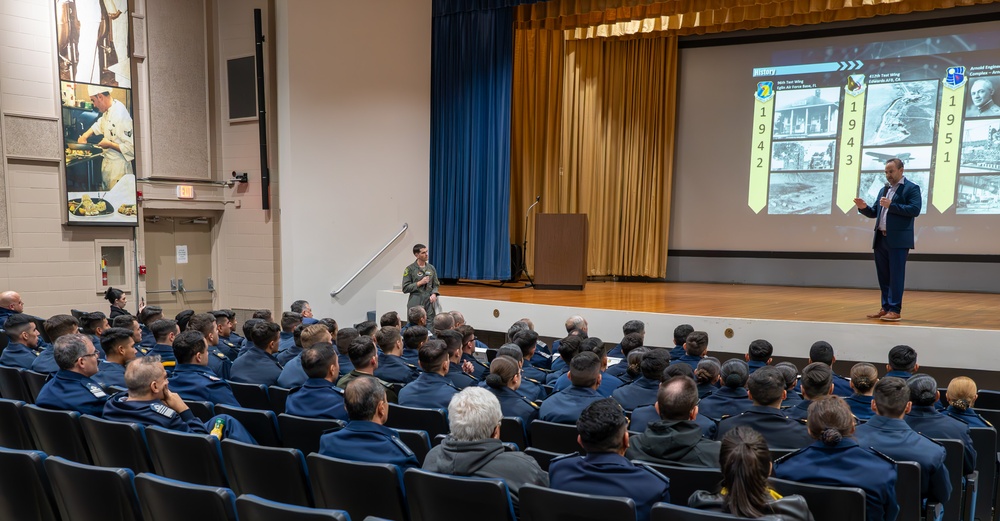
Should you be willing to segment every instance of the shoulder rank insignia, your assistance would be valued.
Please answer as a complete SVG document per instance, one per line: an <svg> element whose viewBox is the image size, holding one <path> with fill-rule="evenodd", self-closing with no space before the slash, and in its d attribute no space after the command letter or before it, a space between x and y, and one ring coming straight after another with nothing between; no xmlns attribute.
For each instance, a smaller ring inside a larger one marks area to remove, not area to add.
<svg viewBox="0 0 1000 521"><path fill-rule="evenodd" d="M153 411L163 416L168 418L172 418L176 413L173 409L171 409L165 405L159 403L155 403L150 406Z"/></svg>
<svg viewBox="0 0 1000 521"><path fill-rule="evenodd" d="M94 397L99 398L105 398L107 395L101 387L95 384L91 383L84 384L87 389Z"/></svg>

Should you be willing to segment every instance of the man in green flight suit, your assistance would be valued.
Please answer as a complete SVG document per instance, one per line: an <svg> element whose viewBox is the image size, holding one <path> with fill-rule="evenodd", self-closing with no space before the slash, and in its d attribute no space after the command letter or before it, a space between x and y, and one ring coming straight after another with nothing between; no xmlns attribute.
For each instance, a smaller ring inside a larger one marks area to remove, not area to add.
<svg viewBox="0 0 1000 521"><path fill-rule="evenodd" d="M416 244L412 251L417 260L405 268L402 280L402 292L410 295L406 307L422 306L427 311L427 324L432 323L437 310L437 299L439 292L439 281L436 269L428 262L428 247L422 244Z"/></svg>

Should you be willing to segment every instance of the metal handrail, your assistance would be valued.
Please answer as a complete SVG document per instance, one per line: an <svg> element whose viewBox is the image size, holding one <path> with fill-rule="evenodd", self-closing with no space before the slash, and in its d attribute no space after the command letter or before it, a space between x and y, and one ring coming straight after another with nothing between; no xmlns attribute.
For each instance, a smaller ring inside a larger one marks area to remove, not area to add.
<svg viewBox="0 0 1000 521"><path fill-rule="evenodd" d="M387 249L408 229L408 224L404 223L400 231L384 246L376 253L339 288L333 291L331 291L330 296L335 297L341 292Z"/></svg>

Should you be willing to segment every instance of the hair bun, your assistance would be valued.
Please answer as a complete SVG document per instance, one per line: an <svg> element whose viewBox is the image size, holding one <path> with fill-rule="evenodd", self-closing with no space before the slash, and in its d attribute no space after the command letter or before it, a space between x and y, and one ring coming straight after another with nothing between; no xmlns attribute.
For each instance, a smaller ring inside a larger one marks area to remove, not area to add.
<svg viewBox="0 0 1000 521"><path fill-rule="evenodd" d="M485 382L488 386L492 388L497 389L504 387L505 383L500 375L495 373L492 373L486 376Z"/></svg>
<svg viewBox="0 0 1000 521"><path fill-rule="evenodd" d="M832 428L825 428L821 434L820 439L824 444L829 445L835 445L841 442L843 438L842 434L836 429Z"/></svg>

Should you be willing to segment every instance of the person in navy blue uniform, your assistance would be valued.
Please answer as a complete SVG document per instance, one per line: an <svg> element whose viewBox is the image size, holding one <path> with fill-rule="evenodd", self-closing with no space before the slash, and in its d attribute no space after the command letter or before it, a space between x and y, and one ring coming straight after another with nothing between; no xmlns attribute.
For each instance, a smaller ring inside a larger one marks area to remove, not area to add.
<svg viewBox="0 0 1000 521"><path fill-rule="evenodd" d="M616 377L623 381L623 383L630 383L639 376L634 377L629 371L630 366L628 356L635 350L643 347L643 337L637 333L631 333L624 336L620 343L615 347L618 351L616 354L614 349L608 353L608 357L620 357L621 359L615 364L609 365L605 373ZM668 353L668 364L669 362L669 351Z"/></svg>
<svg viewBox="0 0 1000 521"><path fill-rule="evenodd" d="M657 394L659 390L660 378L664 369L670 364L669 352L664 349L654 349L642 355L640 366L642 376L632 383L618 388L612 393L612 397L626 410L631 411L640 406L654 404L657 400Z"/></svg>
<svg viewBox="0 0 1000 521"><path fill-rule="evenodd" d="M103 312L91 312L89 313L84 313L80 318L82 332L90 337L93 344L98 352L101 359L105 358L105 353L100 343L100 336L104 330L110 327L107 317Z"/></svg>
<svg viewBox="0 0 1000 521"><path fill-rule="evenodd" d="M383 326L376 334L376 341L382 352L379 355L378 366L373 374L380 379L392 383L407 384L416 379L420 373L419 369L402 358L403 344L402 336L398 327L390 326Z"/></svg>
<svg viewBox="0 0 1000 521"><path fill-rule="evenodd" d="M737 415L724 418L719 422L716 439L722 439L726 433L741 426L751 427L762 435L770 448L797 449L810 445L813 441L803 421L788 418L781 408L782 400L786 394L784 377L776 367L766 366L750 375L748 382L748 392L753 404L749 409Z"/></svg>
<svg viewBox="0 0 1000 521"><path fill-rule="evenodd" d="M192 401L206 401L216 404L222 404L236 406L241 406L235 397L229 384L208 367L208 363L212 356L209 352L206 339L200 331L189 329L175 338L172 345L176 358L178 362L169 378L169 383L173 392L180 395L182 399Z"/></svg>
<svg viewBox="0 0 1000 521"><path fill-rule="evenodd" d="M819 362L828 365L832 369L836 359L832 345L828 342L824 341L817 341L812 344L808 361L810 363ZM846 398L854 394L854 390L850 387L848 379L833 372L832 373L832 381L834 388L831 394Z"/></svg>
<svg viewBox="0 0 1000 521"><path fill-rule="evenodd" d="M697 387L690 378L681 377L672 379L660 386L655 408L660 418L646 424L642 433L631 438L625 456L632 460L650 461L656 463L715 468L719 466L719 443L702 437L702 428L693 420L698 417L698 402Z"/></svg>
<svg viewBox="0 0 1000 521"><path fill-rule="evenodd" d="M770 342L764 339L757 339L750 343L745 359L748 365L749 373L752 374L758 369L765 366L770 365L772 360L773 346Z"/></svg>
<svg viewBox="0 0 1000 521"><path fill-rule="evenodd" d="M623 340L618 344L608 351L608 357L623 358L628 354L627 351L621 343L624 342L624 338L631 334L637 334L644 343L645 331L645 324L640 320L629 320L622 326L623 334Z"/></svg>
<svg viewBox="0 0 1000 521"><path fill-rule="evenodd" d="M478 341L476 338L474 327L467 325L460 325L455 330L461 335L462 341L462 347L461 362L463 367L467 361L473 369L471 376L475 377L478 381L483 381L489 373L489 365L482 363L475 355Z"/></svg>
<svg viewBox="0 0 1000 521"><path fill-rule="evenodd" d="M412 327L419 326L427 329L428 324L426 311L422 306L416 305L418 306L409 306L407 310L407 323L401 328L401 332L404 332Z"/></svg>
<svg viewBox="0 0 1000 521"><path fill-rule="evenodd" d="M282 371L282 366L274 357L278 347L279 326L271 322L259 322L254 325L250 335L254 345L249 348L247 353L239 357L233 364L231 371L233 381L246 383L261 384L267 386L274 385Z"/></svg>
<svg viewBox="0 0 1000 521"><path fill-rule="evenodd" d="M973 408L978 395L978 389L976 383L970 378L962 376L951 380L947 389L947 399L949 404L944 413L952 417L964 421L972 428L993 428L991 424L980 416Z"/></svg>
<svg viewBox="0 0 1000 521"><path fill-rule="evenodd" d="M854 198L859 213L876 221L874 229L873 247L878 281L881 294L881 306L878 312L866 317L888 321L899 321L900 317L904 287L905 267L909 251L914 248L914 219L920 214L922 205L921 191L918 185L904 178L904 162L897 158L887 160L885 166L886 186L879 190L878 205L870 206L861 198Z"/></svg>
<svg viewBox="0 0 1000 521"><path fill-rule="evenodd" d="M27 369L31 369L33 363L41 351L38 344L40 334L34 321L27 315L19 313L9 316L6 322L5 334L9 337L9 342L0 355L0 365Z"/></svg>
<svg viewBox="0 0 1000 521"><path fill-rule="evenodd" d="M748 366L744 360L732 358L721 365L721 380L723 387L702 399L699 408L702 414L718 421L725 416L734 416L741 413L752 406L745 387L749 374ZM678 364L675 361L672 365Z"/></svg>
<svg viewBox="0 0 1000 521"><path fill-rule="evenodd" d="M885 376L892 376L901 378L905 380L909 378L920 369L917 360L917 352L911 347L907 345L897 345L890 349L888 356L887 372Z"/></svg>
<svg viewBox="0 0 1000 521"><path fill-rule="evenodd" d="M475 370L470 362L463 361L462 354L463 356L461 334L453 330L444 330L437 333L437 338L444 342L449 356L449 369L446 377L460 390L472 386L477 386L480 381L470 374ZM447 316L450 320L450 315L438 315L441 316Z"/></svg>
<svg viewBox="0 0 1000 521"><path fill-rule="evenodd" d="M347 460L375 463L389 463L399 466L401 473L410 468L418 468L419 464L415 455L409 447L400 440L396 431L384 426L389 414L389 406L383 387L373 378L359 378L350 383L344 393L344 404L350 421L344 429L323 434L320 440L320 454L327 456ZM443 345L439 350L443 354Z"/></svg>
<svg viewBox="0 0 1000 521"><path fill-rule="evenodd" d="M108 395L97 382L90 378L98 372L98 354L88 336L76 333L60 337L53 345L54 355L60 369L55 376L46 382L35 401L35 405L50 409L75 411L100 417L103 413L105 403L108 399Z"/></svg>
<svg viewBox="0 0 1000 521"><path fill-rule="evenodd" d="M107 401L104 407L103 418L113 421L138 423L147 426L156 426L185 433L212 434L222 439L231 439L245 443L256 444L255 440L235 418L227 415L217 415L204 423L194 415L179 395L169 390L167 372L156 354L137 359L126 368L126 382L129 390L115 395Z"/></svg>
<svg viewBox="0 0 1000 521"><path fill-rule="evenodd" d="M807 425L810 435L818 441L805 448L779 459L774 465L774 477L811 484L831 486L856 487L863 489L866 494L866 520L871 521L894 521L900 512L896 499L896 465L891 459L871 449L863 447L853 437L855 426L854 418L842 397L828 396L813 402L810 408Z"/></svg>
<svg viewBox="0 0 1000 521"><path fill-rule="evenodd" d="M348 353L348 349L353 341L361 336L357 329L350 327L346 327L338 330L335 343L339 353L339 361L340 373L338 376L338 380L354 369Z"/></svg>
<svg viewBox="0 0 1000 521"><path fill-rule="evenodd" d="M428 339L429 334L426 328L422 326L411 326L401 331L403 339L403 350L401 357L408 363L419 367L419 349Z"/></svg>
<svg viewBox="0 0 1000 521"><path fill-rule="evenodd" d="M285 407L285 412L292 415L313 418L349 420L345 407L344 391L335 385L334 379L339 373L337 350L329 342L321 342L304 350L300 357L303 369L308 377L304 384L288 396Z"/></svg>
<svg viewBox="0 0 1000 521"><path fill-rule="evenodd" d="M635 464L624 457L629 445L628 422L620 406L613 399L605 398L591 403L580 414L576 422L580 444L588 453L584 456L573 454L555 458L550 462L549 473L550 488L589 495L630 497L635 503L637 521L648 521L653 504L660 502L670 502L669 479L658 472L641 464Z"/></svg>
<svg viewBox="0 0 1000 521"><path fill-rule="evenodd" d="M601 362L600 366L601 374L601 385L597 390L599 394L605 397L610 397L615 390L623 385L621 380L605 372L608 364L608 361L603 341L597 337L589 337L582 340L578 353L591 352L597 355ZM572 383L567 373L556 380L554 386L555 391L561 391L570 387ZM526 375L532 377L526 370Z"/></svg>
<svg viewBox="0 0 1000 521"><path fill-rule="evenodd" d="M302 352L303 348L301 341L301 335L306 326L304 323L300 323L292 330L293 344L281 350L275 355L276 359L284 366L292 359L298 356Z"/></svg>
<svg viewBox="0 0 1000 521"><path fill-rule="evenodd" d="M187 330L189 331L193 330L202 333L208 346L208 353L207 362L208 366L214 374L225 381L231 378L232 361L218 347L219 342L217 321L215 316L210 313L199 313L192 315L188 321Z"/></svg>
<svg viewBox="0 0 1000 521"><path fill-rule="evenodd" d="M850 385L855 393L845 399L857 419L866 421L874 415L872 404L873 394L875 386L879 380L877 370L872 364L866 363L859 363L852 366Z"/></svg>
<svg viewBox="0 0 1000 521"><path fill-rule="evenodd" d="M17 292L8 290L0 293L0 328L4 328L7 319L12 315L24 313L24 303L21 297Z"/></svg>
<svg viewBox="0 0 1000 521"><path fill-rule="evenodd" d="M302 325L307 326L318 323L318 320L314 318L310 303L304 300L295 300L290 307L290 311L300 314L302 318Z"/></svg>
<svg viewBox="0 0 1000 521"><path fill-rule="evenodd" d="M485 381L486 388L497 397L504 417L521 417L526 428L539 415L539 407L525 397L516 392L520 385L522 380L519 362L510 357L506 356L497 356L490 365L490 372Z"/></svg>
<svg viewBox="0 0 1000 521"><path fill-rule="evenodd" d="M308 327L304 330L300 338L304 351L317 344L332 344L333 338L337 331L336 322L331 319L323 319L318 323ZM289 389L295 388L303 384L308 378L302 367L301 353L296 357L291 359L282 369L277 381L277 386ZM319 328L312 326L324 326Z"/></svg>
<svg viewBox="0 0 1000 521"><path fill-rule="evenodd" d="M343 376L337 381L337 386L343 390L353 379L368 377L374 377L374 372L377 368L378 360L378 350L371 336L363 335L354 340L348 350L354 369L349 373ZM385 389L389 403L398 403L398 396L391 383L375 378Z"/></svg>
<svg viewBox="0 0 1000 521"><path fill-rule="evenodd" d="M232 323L226 310L217 310L211 312L216 321L216 328L218 339L217 349L221 352L231 361L235 360L240 349L239 342L232 340L231 337L233 333Z"/></svg>
<svg viewBox="0 0 1000 521"><path fill-rule="evenodd" d="M575 336L579 336L581 340L588 337L589 326L585 318L579 315L575 315L570 317L565 321L564 325L567 333L566 337ZM561 344L562 340L556 340L551 347L550 353L558 352ZM512 341L513 333L508 329L508 341ZM530 321L522 320L526 325ZM553 366L552 369L559 369ZM557 358L556 362L560 362Z"/></svg>
<svg viewBox="0 0 1000 521"><path fill-rule="evenodd" d="M510 342L516 344L521 348L523 357L525 361L525 368L532 371L530 376L536 380L543 381L546 375L551 371L552 361L550 356L539 353L537 345L538 338L538 334L526 327L514 334Z"/></svg>
<svg viewBox="0 0 1000 521"><path fill-rule="evenodd" d="M133 332L127 329L113 327L105 330L101 335L102 344L106 350L106 360L100 360L98 366L99 372L91 378L103 387L114 386L124 389L126 386L124 377L126 365L136 358L135 342Z"/></svg>
<svg viewBox="0 0 1000 521"><path fill-rule="evenodd" d="M55 315L46 320L43 327L50 341L53 345L59 337L69 334L76 334L79 330L79 321L71 315L59 314L61 315ZM37 372L45 374L54 374L59 371L59 367L55 360L54 351L51 345L42 350L32 363L31 370Z"/></svg>
<svg viewBox="0 0 1000 521"><path fill-rule="evenodd" d="M156 355L160 356L161 362L170 374L176 364L176 359L173 352L172 343L176 336L180 334L181 330L176 320L168 319L161 319L151 324L150 328L154 335L156 342L153 347L147 350L142 356Z"/></svg>
<svg viewBox="0 0 1000 521"><path fill-rule="evenodd" d="M896 377L887 377L875 384L872 408L877 414L866 423L857 427L855 436L860 446L872 448L898 461L916 461L921 467L921 494L923 498L940 503L946 503L953 492L948 470L945 465L945 450L943 446L915 432L902 418L911 410L910 393L905 381Z"/></svg>
<svg viewBox="0 0 1000 521"><path fill-rule="evenodd" d="M420 348L420 366L424 372L415 380L403 387L399 394L399 405L422 408L434 408L447 409L450 398L460 390L446 377L449 367L449 362L447 349L443 341L435 339L427 342Z"/></svg>
<svg viewBox="0 0 1000 521"><path fill-rule="evenodd" d="M678 360L686 354L684 347L687 337L695 330L690 324L682 324L675 327L673 334L673 339L675 346L670 350L672 362Z"/></svg>
<svg viewBox="0 0 1000 521"><path fill-rule="evenodd" d="M695 331L688 335L683 345L685 351L684 355L677 359L672 361L672 364L687 363L694 371L701 359L705 357L708 351L709 338L706 332L700 331Z"/></svg>
<svg viewBox="0 0 1000 521"><path fill-rule="evenodd" d="M705 357L699 362L697 367L693 370L693 375L698 387L699 397L701 399L705 398L719 389L721 377L721 364L717 358L713 357Z"/></svg>
<svg viewBox="0 0 1000 521"><path fill-rule="evenodd" d="M280 324L279 345L278 349L279 353L294 347L294 331L296 327L302 324L302 318L300 314L288 311L282 313Z"/></svg>
<svg viewBox="0 0 1000 521"><path fill-rule="evenodd" d="M467 330L459 329L463 326L468 326L473 335L473 343L475 349L487 350L490 347L475 337L475 330L471 325L467 324L466 320L463 314L456 310L452 310L450 313L454 321L454 329L458 330L463 333L463 341ZM544 342L539 341L539 349L547 354L551 355L547 347ZM528 322L530 329L533 329L533 325L526 318L521 320ZM396 324L397 328L400 324Z"/></svg>
<svg viewBox="0 0 1000 521"><path fill-rule="evenodd" d="M140 328L142 331L142 338L137 349L144 348L148 349L153 347L156 343L155 336L152 332L151 325L155 322L164 318L161 307L154 305L146 305L139 313L138 319L140 323Z"/></svg>
<svg viewBox="0 0 1000 521"><path fill-rule="evenodd" d="M559 356L554 361L552 365L553 368L552 372L546 375L546 380L541 383L554 386L557 381L568 372L570 363L572 359L580 350L584 337L580 335L569 335L558 342L558 351Z"/></svg>
<svg viewBox="0 0 1000 521"><path fill-rule="evenodd" d="M585 351L577 354L571 362L568 376L573 386L555 393L542 402L539 413L539 419L552 422L574 424L584 408L603 397L597 390L600 386L602 378L601 371L601 361L596 354L590 351Z"/></svg>
<svg viewBox="0 0 1000 521"><path fill-rule="evenodd" d="M965 446L964 457L964 475L975 471L977 454L972 442L968 423L939 412L934 405L940 397L935 378L919 372L906 381L910 391L911 410L904 418L907 424L914 430L926 436L936 439L954 439L961 440Z"/></svg>
<svg viewBox="0 0 1000 521"><path fill-rule="evenodd" d="M798 379L799 371L795 364L788 362L780 362L774 366L780 370L784 378L786 387L786 397L782 402L782 407L786 408L796 406L802 399L798 389Z"/></svg>
<svg viewBox="0 0 1000 521"><path fill-rule="evenodd" d="M134 345L138 346L142 339L142 332L139 326L138 320L133 316L129 314L121 315L114 318L111 322L111 327L116 328L123 328L131 331L133 335Z"/></svg>
<svg viewBox="0 0 1000 521"><path fill-rule="evenodd" d="M532 402L539 402L548 396L548 392L544 386L544 382L539 382L526 376L524 373L523 356L519 347L515 344L503 344L497 351L497 357L502 356L507 356L517 361L521 369L521 385L517 388L517 393L522 395ZM486 386L485 382L481 382L480 386Z"/></svg>
<svg viewBox="0 0 1000 521"><path fill-rule="evenodd" d="M831 367L821 362L813 362L803 369L800 383L803 400L792 407L783 410L791 418L798 420L805 420L808 416L808 409L812 402L826 396L831 395L833 387L833 375Z"/></svg>

